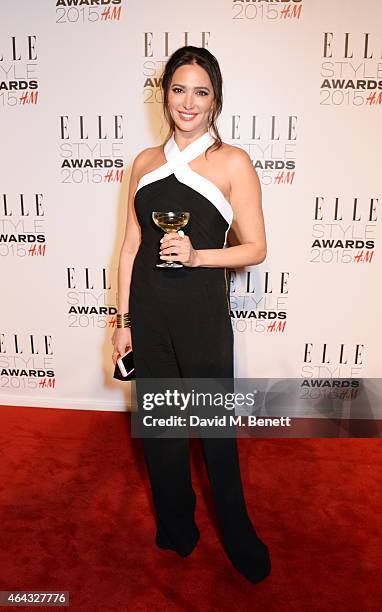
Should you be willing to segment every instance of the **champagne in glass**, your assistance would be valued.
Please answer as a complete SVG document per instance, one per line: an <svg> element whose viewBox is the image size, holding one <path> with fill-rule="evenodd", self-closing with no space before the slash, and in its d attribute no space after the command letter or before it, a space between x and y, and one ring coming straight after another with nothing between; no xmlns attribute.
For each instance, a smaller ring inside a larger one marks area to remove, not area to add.
<svg viewBox="0 0 382 612"><path fill-rule="evenodd" d="M190 212L184 212L180 211L176 212L161 212L157 211L152 213L152 218L155 224L159 227L166 233L176 232L182 228L188 223L190 216ZM156 267L172 268L179 267L183 267L183 264L175 262L167 262L156 264Z"/></svg>

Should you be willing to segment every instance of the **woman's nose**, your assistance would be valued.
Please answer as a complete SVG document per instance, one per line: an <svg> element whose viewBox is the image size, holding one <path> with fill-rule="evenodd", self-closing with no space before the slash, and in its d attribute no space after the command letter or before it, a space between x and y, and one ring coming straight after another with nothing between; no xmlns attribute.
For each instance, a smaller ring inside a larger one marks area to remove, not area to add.
<svg viewBox="0 0 382 612"><path fill-rule="evenodd" d="M193 96L192 92L187 92L189 93L186 93L183 103L185 108L188 109L192 108L193 106Z"/></svg>

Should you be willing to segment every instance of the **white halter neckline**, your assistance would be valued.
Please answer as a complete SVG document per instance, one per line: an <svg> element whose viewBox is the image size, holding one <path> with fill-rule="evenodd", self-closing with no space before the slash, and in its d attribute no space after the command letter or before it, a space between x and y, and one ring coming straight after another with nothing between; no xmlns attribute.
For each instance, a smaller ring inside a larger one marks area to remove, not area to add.
<svg viewBox="0 0 382 612"><path fill-rule="evenodd" d="M213 144L214 139L208 131L187 145L184 149L180 150L175 140L174 133L167 142L164 148L165 156L169 165L175 164L176 165L183 164L187 164L206 151L209 146Z"/></svg>
<svg viewBox="0 0 382 612"><path fill-rule="evenodd" d="M228 224L227 234L233 219L233 214L232 207L219 188L211 181L191 169L188 164L204 152L215 141L210 132L206 132L184 148L180 150L175 140L174 135L172 135L165 145L164 152L166 159L166 163L154 170L142 176L139 181L136 191L149 184L165 178L174 174L178 181L188 186L203 196L213 204L224 218Z"/></svg>

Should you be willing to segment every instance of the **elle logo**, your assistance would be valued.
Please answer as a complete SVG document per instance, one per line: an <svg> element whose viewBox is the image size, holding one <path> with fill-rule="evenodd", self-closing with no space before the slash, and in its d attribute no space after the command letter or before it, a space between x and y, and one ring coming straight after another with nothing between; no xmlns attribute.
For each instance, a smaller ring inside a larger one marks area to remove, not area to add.
<svg viewBox="0 0 382 612"><path fill-rule="evenodd" d="M358 58L365 59L382 59L382 34L378 39L370 33L364 33L357 36L349 32L345 33L341 36L334 35L334 32L325 32L323 42L323 58L333 58L333 52L335 57L342 57L345 59L353 59L355 53Z"/></svg>
<svg viewBox="0 0 382 612"><path fill-rule="evenodd" d="M108 121L99 114L97 118L90 121L81 115L75 118L65 115L60 117L60 138L63 140L69 140L74 139L85 140L89 139L89 131L95 139L104 140L111 138L117 140L123 140L123 115L115 115L108 118Z"/></svg>
<svg viewBox="0 0 382 612"><path fill-rule="evenodd" d="M319 364L317 363L325 364L336 363L342 365L351 363L354 365L362 365L362 350L365 346L362 344L356 344L352 350L348 349L345 349L345 344L341 344L335 349L332 347L329 351L327 343L323 343L320 347L316 346L312 343L306 343L304 353L304 363L312 363L312 357L315 358L313 363Z"/></svg>
<svg viewBox="0 0 382 612"><path fill-rule="evenodd" d="M25 196L24 194L20 194L16 197L10 199L7 194L2 194L0 202L0 215L4 217L11 217L18 214L21 217L35 216L40 217L44 216L44 212L42 206L43 194L39 194L33 194L33 196Z"/></svg>
<svg viewBox="0 0 382 612"><path fill-rule="evenodd" d="M46 355L53 355L52 340L52 335L46 335L38 336L34 334L27 334L23 335L19 334L0 334L0 354L15 354L17 355L25 353L32 355L37 355L41 354Z"/></svg>
<svg viewBox="0 0 382 612"><path fill-rule="evenodd" d="M107 279L107 272L105 268L102 268L97 274L91 273L89 268L86 267L81 269L72 267L67 269L67 281L68 289L92 290L98 288L106 291L111 289L111 286Z"/></svg>
<svg viewBox="0 0 382 612"><path fill-rule="evenodd" d="M4 56L4 52L0 56L0 62L6 59L9 61L37 61L36 43L37 37L34 35L29 35L24 38L19 37L18 40L15 36L11 36L8 46L6 47L8 52Z"/></svg>

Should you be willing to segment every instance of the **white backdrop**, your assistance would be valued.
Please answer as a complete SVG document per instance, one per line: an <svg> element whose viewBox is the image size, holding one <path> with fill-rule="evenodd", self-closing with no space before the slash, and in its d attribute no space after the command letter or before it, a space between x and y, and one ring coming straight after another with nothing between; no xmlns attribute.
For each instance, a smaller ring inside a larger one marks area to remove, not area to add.
<svg viewBox="0 0 382 612"><path fill-rule="evenodd" d="M250 153L262 184L269 255L261 265L231 273L232 322L235 334L235 373L237 377L379 377L381 335L379 326L381 213L380 150L382 98L382 3L378 0L295 0L263 1L201 0L187 1L121 0L21 0L1 3L0 42L1 183L0 188L0 254L2 291L0 329L1 404L123 410L129 402L129 384L112 381L111 339L115 318L117 263L125 226L128 177L133 158L142 148L160 143L166 133L161 114L157 79L169 54L186 43L206 47L218 57L224 78L224 105L220 125L224 141L243 147Z"/></svg>

